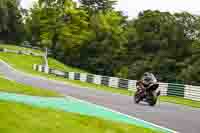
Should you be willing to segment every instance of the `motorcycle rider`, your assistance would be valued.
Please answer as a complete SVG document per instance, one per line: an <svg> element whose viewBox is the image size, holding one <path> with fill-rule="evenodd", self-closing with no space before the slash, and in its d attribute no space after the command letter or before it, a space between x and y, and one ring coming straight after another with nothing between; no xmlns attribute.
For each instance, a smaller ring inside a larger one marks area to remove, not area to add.
<svg viewBox="0 0 200 133"><path fill-rule="evenodd" d="M143 85L143 87L141 88L145 89L146 92L148 92L150 87L153 85L157 84L157 80L155 76L154 77L153 73L147 72L145 72L141 80L141 82ZM157 91L157 96L161 95L160 94L160 90L158 93ZM156 86L155 91L157 88Z"/></svg>
<svg viewBox="0 0 200 133"><path fill-rule="evenodd" d="M134 100L137 105L140 101L146 101L146 102L150 104L148 105L154 106L156 104L158 96L160 95L160 91L156 91L159 86L159 83L158 85L157 80L153 74L148 72L145 72L142 78L140 79L142 80L137 81L136 84L137 91L136 92L134 95Z"/></svg>
<svg viewBox="0 0 200 133"><path fill-rule="evenodd" d="M157 83L157 80L153 74L148 72L145 72L142 78L142 83L143 81L144 86L149 86L153 84Z"/></svg>

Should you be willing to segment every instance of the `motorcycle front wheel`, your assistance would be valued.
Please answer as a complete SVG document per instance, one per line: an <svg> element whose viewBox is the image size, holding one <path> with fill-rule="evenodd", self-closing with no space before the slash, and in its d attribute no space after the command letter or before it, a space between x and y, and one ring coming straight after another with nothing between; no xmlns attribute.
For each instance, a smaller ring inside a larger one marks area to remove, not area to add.
<svg viewBox="0 0 200 133"><path fill-rule="evenodd" d="M148 101L148 102L150 106L155 106L157 102L157 98L154 98Z"/></svg>
<svg viewBox="0 0 200 133"><path fill-rule="evenodd" d="M154 95L151 96L147 99L149 100L147 100L150 106L155 106L157 102L158 97Z"/></svg>
<svg viewBox="0 0 200 133"><path fill-rule="evenodd" d="M134 101L137 105L141 100L141 98L139 94L135 93L134 97Z"/></svg>

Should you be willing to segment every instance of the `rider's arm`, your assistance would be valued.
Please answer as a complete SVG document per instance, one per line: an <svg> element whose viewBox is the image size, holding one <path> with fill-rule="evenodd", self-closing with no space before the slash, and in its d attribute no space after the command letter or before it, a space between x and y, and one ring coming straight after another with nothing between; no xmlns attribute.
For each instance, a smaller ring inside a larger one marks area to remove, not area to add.
<svg viewBox="0 0 200 133"><path fill-rule="evenodd" d="M153 74L151 74L152 79L152 83L157 83L157 80Z"/></svg>

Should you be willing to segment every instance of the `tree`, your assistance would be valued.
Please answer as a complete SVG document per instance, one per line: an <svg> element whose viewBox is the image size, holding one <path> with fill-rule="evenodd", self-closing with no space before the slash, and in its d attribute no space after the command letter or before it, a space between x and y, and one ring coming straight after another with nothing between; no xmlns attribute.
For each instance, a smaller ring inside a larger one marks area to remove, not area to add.
<svg viewBox="0 0 200 133"><path fill-rule="evenodd" d="M80 2L83 8L87 9L90 13L93 12L103 11L104 12L107 10L113 9L113 5L117 4L116 3L116 0L80 0Z"/></svg>
<svg viewBox="0 0 200 133"><path fill-rule="evenodd" d="M133 31L132 38L130 33L129 36L130 40L128 46L128 53L130 61L130 66L134 66L135 62L144 62L139 64L137 63L138 67L135 75L131 74L131 78L137 78L140 74L136 74L138 73L146 71L151 71L158 74L162 81L177 81L178 76L185 67L182 63L187 58L191 57L192 52L191 49L191 45L192 41L185 35L185 27L181 26L179 19L174 15L167 12L164 12L147 10L141 13L138 18L132 22ZM135 73L131 67L130 73ZM137 77L132 77L136 75Z"/></svg>
<svg viewBox="0 0 200 133"><path fill-rule="evenodd" d="M19 2L16 0L1 0L0 3L0 40L1 40L7 43L12 42L18 42L22 40L23 38L24 28L23 21L19 6Z"/></svg>
<svg viewBox="0 0 200 133"><path fill-rule="evenodd" d="M200 38L200 17L198 16L192 15L186 12L181 12L183 13L175 13L176 20L179 24L179 25L183 30L184 28L184 33L187 38L191 40L199 40Z"/></svg>
<svg viewBox="0 0 200 133"><path fill-rule="evenodd" d="M27 19L27 24L29 28L32 35L34 35L32 39L37 42L42 47L48 47L52 50L54 58L58 56L63 59L63 62L65 60L64 55L69 49L77 46L81 44L85 37L86 37L90 34L87 30L88 24L86 20L87 19L87 15L85 11L77 9L76 4L74 4L74 2L67 0L64 1L64 6L63 4L55 3L54 2L55 6L52 6L52 2L49 6L48 3L49 1L42 6L37 4L34 7L31 11L31 15ZM53 1L56 2L61 2L59 1Z"/></svg>
<svg viewBox="0 0 200 133"><path fill-rule="evenodd" d="M104 13L100 12L90 18L90 28L91 28L93 32L93 36L88 40L84 43L83 47L80 52L81 52L81 57L82 57L80 61L83 67L84 67L91 70L91 71L99 74L114 75L114 72L122 67L121 59L119 58L123 58L124 50L125 49L123 45L126 41L125 35L124 32L124 19L126 19L117 12L113 11L111 11Z"/></svg>

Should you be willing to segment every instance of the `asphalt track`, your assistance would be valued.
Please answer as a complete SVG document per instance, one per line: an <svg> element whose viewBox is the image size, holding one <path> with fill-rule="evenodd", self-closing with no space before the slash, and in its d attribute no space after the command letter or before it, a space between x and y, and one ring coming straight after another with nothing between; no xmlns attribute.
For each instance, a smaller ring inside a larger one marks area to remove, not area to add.
<svg viewBox="0 0 200 133"><path fill-rule="evenodd" d="M64 83L57 81L50 80L43 78L34 76L17 71L10 67L6 64L0 61L0 73L10 80L14 80L21 83L47 89L54 90L63 94L63 95L70 96L83 100L99 105L106 107L119 112L151 122L160 126L166 127L181 133L200 133L200 109L183 106L169 103L161 103L155 107L150 107L144 104L136 105L133 101L132 97L118 94L115 94L98 90L90 89L85 89L68 85Z"/></svg>

